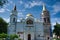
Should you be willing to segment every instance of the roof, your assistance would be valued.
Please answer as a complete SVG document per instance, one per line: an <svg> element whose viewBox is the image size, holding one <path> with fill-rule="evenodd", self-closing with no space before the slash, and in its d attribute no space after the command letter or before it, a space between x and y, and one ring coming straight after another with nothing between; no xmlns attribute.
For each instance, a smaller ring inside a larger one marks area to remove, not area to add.
<svg viewBox="0 0 60 40"><path fill-rule="evenodd" d="M29 13L30 14L25 15L28 16L33 16L33 15Z"/></svg>

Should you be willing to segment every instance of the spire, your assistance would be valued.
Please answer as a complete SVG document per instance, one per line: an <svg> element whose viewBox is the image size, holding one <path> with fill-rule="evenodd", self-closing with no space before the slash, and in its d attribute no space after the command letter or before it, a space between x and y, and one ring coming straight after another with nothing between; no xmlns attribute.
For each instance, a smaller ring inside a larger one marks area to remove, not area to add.
<svg viewBox="0 0 60 40"><path fill-rule="evenodd" d="M45 4L43 4L42 15L44 14L43 11L47 11L45 12L49 11L47 10Z"/></svg>
<svg viewBox="0 0 60 40"><path fill-rule="evenodd" d="M14 10L16 10L16 4L14 7Z"/></svg>
<svg viewBox="0 0 60 40"><path fill-rule="evenodd" d="M43 5L43 11L47 10L46 9L46 7L44 3Z"/></svg>

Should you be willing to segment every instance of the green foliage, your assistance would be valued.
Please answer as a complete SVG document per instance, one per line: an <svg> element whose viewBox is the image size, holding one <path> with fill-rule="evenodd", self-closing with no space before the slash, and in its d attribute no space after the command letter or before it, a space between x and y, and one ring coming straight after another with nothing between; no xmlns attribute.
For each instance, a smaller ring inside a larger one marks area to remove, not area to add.
<svg viewBox="0 0 60 40"><path fill-rule="evenodd" d="M0 33L0 38L4 38L8 37L8 35L4 33L2 33L1 35Z"/></svg>
<svg viewBox="0 0 60 40"><path fill-rule="evenodd" d="M20 38L17 40L22 40Z"/></svg>
<svg viewBox="0 0 60 40"><path fill-rule="evenodd" d="M57 34L57 37L60 36L60 24L56 23L58 24L54 25L54 27L53 34L54 32L56 36Z"/></svg>
<svg viewBox="0 0 60 40"><path fill-rule="evenodd" d="M8 23L1 18L0 19L0 34L3 33L7 33L7 29Z"/></svg>
<svg viewBox="0 0 60 40"><path fill-rule="evenodd" d="M60 38L56 39L58 38L54 38L53 40L60 40Z"/></svg>
<svg viewBox="0 0 60 40"><path fill-rule="evenodd" d="M19 37L15 34L11 34L13 35L10 35L10 39L13 40L15 39L13 38L17 38Z"/></svg>

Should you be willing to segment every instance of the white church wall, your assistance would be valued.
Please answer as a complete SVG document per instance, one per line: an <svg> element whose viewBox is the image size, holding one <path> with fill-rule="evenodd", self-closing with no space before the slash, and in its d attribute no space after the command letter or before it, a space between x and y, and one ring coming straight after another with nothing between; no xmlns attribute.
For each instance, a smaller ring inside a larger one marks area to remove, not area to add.
<svg viewBox="0 0 60 40"><path fill-rule="evenodd" d="M43 24L39 22L40 23L35 23L36 29L36 31L43 31Z"/></svg>
<svg viewBox="0 0 60 40"><path fill-rule="evenodd" d="M24 31L23 27L24 29L24 24L20 22L17 22L16 33L16 35L17 33L19 37L23 40Z"/></svg>
<svg viewBox="0 0 60 40"><path fill-rule="evenodd" d="M34 34L36 33L32 32L26 31L28 32L24 32L24 40L28 40L28 34L32 35L31 36L31 40L34 40L34 36L36 36Z"/></svg>
<svg viewBox="0 0 60 40"><path fill-rule="evenodd" d="M24 35L23 34L19 34L21 39L22 40L24 39Z"/></svg>
<svg viewBox="0 0 60 40"><path fill-rule="evenodd" d="M10 25L8 28L8 34L15 34L15 25Z"/></svg>
<svg viewBox="0 0 60 40"><path fill-rule="evenodd" d="M36 29L36 39L38 40L43 39L44 35L43 37L44 33L43 24L42 22L37 22L39 23L35 23Z"/></svg>
<svg viewBox="0 0 60 40"><path fill-rule="evenodd" d="M17 23L16 32L23 32L23 26L24 24L19 22Z"/></svg>

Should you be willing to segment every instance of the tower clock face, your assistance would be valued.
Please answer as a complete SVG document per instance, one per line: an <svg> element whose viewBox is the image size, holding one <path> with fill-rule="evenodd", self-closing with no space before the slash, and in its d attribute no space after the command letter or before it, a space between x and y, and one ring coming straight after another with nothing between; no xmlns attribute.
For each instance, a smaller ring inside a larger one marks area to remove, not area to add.
<svg viewBox="0 0 60 40"><path fill-rule="evenodd" d="M27 20L27 22L25 23L29 24L33 24L33 21L31 20Z"/></svg>

